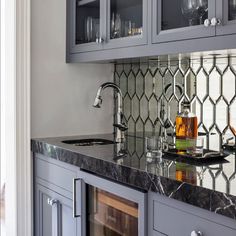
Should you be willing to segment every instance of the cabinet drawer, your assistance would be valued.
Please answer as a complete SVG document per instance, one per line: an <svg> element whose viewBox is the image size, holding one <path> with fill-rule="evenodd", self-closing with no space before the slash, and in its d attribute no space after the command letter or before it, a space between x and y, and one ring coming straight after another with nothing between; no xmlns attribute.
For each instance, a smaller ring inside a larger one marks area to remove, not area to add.
<svg viewBox="0 0 236 236"><path fill-rule="evenodd" d="M230 228L200 217L180 210L169 206L162 203L158 201L153 201L153 230L169 236L190 236L192 231L201 231L204 236L234 236L236 235L236 231Z"/></svg>
<svg viewBox="0 0 236 236"><path fill-rule="evenodd" d="M46 161L39 158L35 158L35 172L36 178L39 178L46 182L50 183L61 188L71 192L73 191L73 178L76 178L76 171L64 168L63 167Z"/></svg>

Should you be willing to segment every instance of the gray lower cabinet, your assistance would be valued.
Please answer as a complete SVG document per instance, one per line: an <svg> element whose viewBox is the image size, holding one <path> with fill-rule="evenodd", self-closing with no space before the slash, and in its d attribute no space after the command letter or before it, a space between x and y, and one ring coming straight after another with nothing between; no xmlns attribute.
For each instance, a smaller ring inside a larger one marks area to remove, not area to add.
<svg viewBox="0 0 236 236"><path fill-rule="evenodd" d="M149 205L149 236L215 236L236 236L236 225L235 221L226 217L221 216L196 207L191 206L175 200L169 199L158 194L150 193L148 201Z"/></svg>
<svg viewBox="0 0 236 236"><path fill-rule="evenodd" d="M73 168L73 166L67 165L38 154L34 154L34 185L35 189L34 194L34 212L34 226L35 236L81 236L81 223L80 218L73 218L73 180L76 176L78 168Z"/></svg>
<svg viewBox="0 0 236 236"><path fill-rule="evenodd" d="M36 190L36 217L37 215L36 224L36 236L77 236L80 234L78 233L79 229L78 220L72 217L73 211L73 204L72 200L65 197L37 183Z"/></svg>
<svg viewBox="0 0 236 236"><path fill-rule="evenodd" d="M55 160L39 154L34 154L34 177L35 189L34 193L35 205L34 211L35 221L35 236L93 236L116 235L139 236L147 236L147 193L133 189L129 187L105 179L81 170L77 167Z"/></svg>
<svg viewBox="0 0 236 236"><path fill-rule="evenodd" d="M35 236L87 236L116 235L143 236L236 236L236 225L235 220L180 202L152 192L144 193L83 171L76 167L35 153L34 158L34 181L35 185L34 198L34 208Z"/></svg>

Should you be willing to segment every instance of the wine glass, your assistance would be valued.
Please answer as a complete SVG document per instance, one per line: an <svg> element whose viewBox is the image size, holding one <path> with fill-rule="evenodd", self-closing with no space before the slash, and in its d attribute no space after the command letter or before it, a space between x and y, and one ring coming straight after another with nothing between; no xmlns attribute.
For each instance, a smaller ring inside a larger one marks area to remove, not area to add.
<svg viewBox="0 0 236 236"><path fill-rule="evenodd" d="M199 0L182 0L181 8L183 16L187 19L188 19L189 25L190 26L194 25L196 21L199 17L198 8L199 10Z"/></svg>
<svg viewBox="0 0 236 236"><path fill-rule="evenodd" d="M236 0L229 0L229 14L230 20L235 20L236 18Z"/></svg>
<svg viewBox="0 0 236 236"><path fill-rule="evenodd" d="M207 13L208 9L208 0L198 0L198 13L200 21L200 24L204 24L204 15Z"/></svg>

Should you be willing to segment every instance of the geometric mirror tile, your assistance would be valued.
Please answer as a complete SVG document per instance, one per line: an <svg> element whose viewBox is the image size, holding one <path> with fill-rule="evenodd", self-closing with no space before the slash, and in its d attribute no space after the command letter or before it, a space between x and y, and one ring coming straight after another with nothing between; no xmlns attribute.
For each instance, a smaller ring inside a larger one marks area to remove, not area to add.
<svg viewBox="0 0 236 236"><path fill-rule="evenodd" d="M223 95L226 99L228 102L229 104L235 95L235 75L229 66L225 72L224 71L223 78Z"/></svg>
<svg viewBox="0 0 236 236"><path fill-rule="evenodd" d="M221 76L219 72L218 72L216 68L214 68L211 72L209 76L209 94L213 101L216 102L216 101L219 97L221 92L220 90L221 80Z"/></svg>
<svg viewBox="0 0 236 236"><path fill-rule="evenodd" d="M232 57L226 56L202 58L202 57L192 59L188 58L170 60L166 55L153 60L140 62L124 63L116 63L114 70L114 81L121 89L123 94L124 110L124 116L129 128L129 132L141 132L143 133L148 131L159 132L160 128L164 129L163 125L170 124L166 130L168 134L175 132L175 117L181 106L182 101L186 99L190 101L192 110L197 115L198 119L199 131L206 134L205 146L215 149L219 149L222 143L223 136L236 136L236 57ZM136 152L137 158L141 158Z"/></svg>
<svg viewBox="0 0 236 236"><path fill-rule="evenodd" d="M196 77L196 85L198 97L201 101L203 101L207 94L207 78L208 76L203 68L201 68L201 69L198 73Z"/></svg>

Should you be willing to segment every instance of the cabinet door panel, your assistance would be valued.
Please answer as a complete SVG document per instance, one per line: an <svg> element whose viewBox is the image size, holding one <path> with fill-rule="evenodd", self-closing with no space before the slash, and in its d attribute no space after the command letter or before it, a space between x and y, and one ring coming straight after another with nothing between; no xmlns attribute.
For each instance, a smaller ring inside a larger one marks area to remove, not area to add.
<svg viewBox="0 0 236 236"><path fill-rule="evenodd" d="M106 0L67 0L67 31L68 29L67 36L67 46L70 53L87 52L97 50L102 50L102 44L98 43L100 38L104 33L106 27L104 24L105 18L105 14L104 14L106 6Z"/></svg>
<svg viewBox="0 0 236 236"><path fill-rule="evenodd" d="M152 0L153 6L152 5L153 12L153 34L152 39L154 43L173 41L197 38L215 36L215 27L210 26L205 28L204 23L205 19L212 19L215 15L215 1L207 0L196 1L184 0Z"/></svg>
<svg viewBox="0 0 236 236"><path fill-rule="evenodd" d="M147 44L148 34L147 30L148 10L148 0L108 0L108 4L107 17L108 21L107 26L107 37L104 46L105 49L133 46Z"/></svg>
<svg viewBox="0 0 236 236"><path fill-rule="evenodd" d="M191 231L201 231L203 235L212 236L236 236L236 231L232 229L205 219L188 213L172 207L170 207L157 201L153 201L153 217L154 215L153 224L153 229L156 231L160 231L169 236L184 235L191 235Z"/></svg>
<svg viewBox="0 0 236 236"><path fill-rule="evenodd" d="M220 25L216 27L216 34L218 35L235 34L236 32L236 1L234 0L216 0L217 3L216 8L216 18L221 20L221 24Z"/></svg>
<svg viewBox="0 0 236 236"><path fill-rule="evenodd" d="M76 172L73 171L69 169L65 168L62 167L43 160L39 158L35 158L35 171L36 177L61 188L72 193L72 181L76 176Z"/></svg>
<svg viewBox="0 0 236 236"><path fill-rule="evenodd" d="M40 227L41 234L39 235L46 236L51 236L52 234L52 223L53 225L52 218L52 208L48 205L47 200L51 197L47 194L43 192L40 192L41 204L42 204L40 209L41 213L41 218L40 216L41 222L42 227Z"/></svg>
<svg viewBox="0 0 236 236"><path fill-rule="evenodd" d="M38 184L37 184L36 188L35 205L35 222L36 228L35 226L36 233L35 231L36 236L81 236L79 229L80 229L80 220L73 218L73 211L72 207L73 205L73 201L60 195ZM48 200L53 200L57 201L57 206L49 204Z"/></svg>
<svg viewBox="0 0 236 236"><path fill-rule="evenodd" d="M61 211L62 211L61 215L62 219L61 218L62 224L62 236L68 236L66 235L73 236L80 236L76 234L77 226L74 222L76 220L72 218L72 214L73 208L72 210L72 205L63 204L62 207Z"/></svg>

